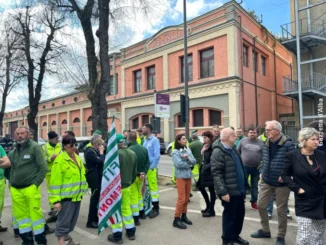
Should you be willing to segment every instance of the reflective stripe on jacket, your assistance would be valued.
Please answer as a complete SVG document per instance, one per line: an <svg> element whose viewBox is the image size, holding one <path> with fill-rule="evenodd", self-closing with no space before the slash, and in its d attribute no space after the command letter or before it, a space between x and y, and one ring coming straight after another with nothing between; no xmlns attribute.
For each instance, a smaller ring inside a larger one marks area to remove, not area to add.
<svg viewBox="0 0 326 245"><path fill-rule="evenodd" d="M52 204L59 202L63 199L72 199L72 202L80 201L83 195L87 192L88 188L85 175L85 168L82 160L79 156L75 154L78 165L71 159L67 152L64 151L56 158L53 164L51 172L51 178L49 192L50 190L50 195L49 199Z"/></svg>

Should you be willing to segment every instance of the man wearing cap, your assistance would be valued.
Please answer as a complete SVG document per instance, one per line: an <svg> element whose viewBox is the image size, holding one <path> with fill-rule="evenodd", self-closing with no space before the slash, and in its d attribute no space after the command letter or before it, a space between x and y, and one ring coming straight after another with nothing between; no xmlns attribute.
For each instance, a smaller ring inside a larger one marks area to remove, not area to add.
<svg viewBox="0 0 326 245"><path fill-rule="evenodd" d="M147 176L149 187L151 194L153 208L152 209L149 216L150 218L154 218L158 216L159 214L159 201L158 178L158 166L160 158L160 143L158 139L152 134L153 128L154 127L150 124L145 124L143 127L143 133L146 138L144 142L144 147L147 149L150 161L150 168L147 174Z"/></svg>
<svg viewBox="0 0 326 245"><path fill-rule="evenodd" d="M196 135L198 131L199 130L192 130L191 133L191 135L188 139L189 145L191 143L193 139L192 136L192 135Z"/></svg>
<svg viewBox="0 0 326 245"><path fill-rule="evenodd" d="M57 133L51 130L48 134L48 142L42 147L45 160L46 160L48 167L48 171L46 175L46 181L48 193L49 193L49 189L51 177L51 169L55 159L61 152L61 146L59 142L59 137ZM56 217L53 207L49 200L49 202L51 210L49 213L50 217L45 221L48 223L55 222L57 219L57 215Z"/></svg>
<svg viewBox="0 0 326 245"><path fill-rule="evenodd" d="M136 180L137 171L136 154L125 146L125 140L123 135L117 133L116 137L116 141L118 145L119 162L120 168L122 201L121 205L123 225L122 222L111 225L112 230L112 234L108 234L108 240L116 244L123 244L122 236L123 226L124 223L127 237L131 240L135 240L135 234L136 230L132 213L131 208L131 184Z"/></svg>

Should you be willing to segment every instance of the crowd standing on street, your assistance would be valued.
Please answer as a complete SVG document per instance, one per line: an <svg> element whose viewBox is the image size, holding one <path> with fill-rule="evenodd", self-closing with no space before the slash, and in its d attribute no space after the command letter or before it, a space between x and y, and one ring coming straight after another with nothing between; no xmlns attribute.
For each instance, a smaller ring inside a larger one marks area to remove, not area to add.
<svg viewBox="0 0 326 245"><path fill-rule="evenodd" d="M278 232L275 245L284 245L287 228L287 220L289 216L288 202L290 191L294 191L297 228L296 245L320 245L325 243L326 219L326 133L321 138L320 129L326 130L326 125L315 122L300 130L298 140L299 144L296 150L292 138L283 134L281 124L276 121L267 121L264 133L259 136L256 127L248 127L248 136L244 136L243 129L225 128L221 130L218 125L213 125L212 130L203 132L203 143L198 139L197 130L193 130L190 139L183 133L178 134L173 143L172 159L174 167L174 174L177 190L177 196L173 227L185 229L194 223L187 218L187 207L191 193L193 183L205 199L206 208L201 211L204 218L215 216L215 203L218 198L223 206L221 239L223 245L250 244L241 235L245 214L246 185L250 188L251 200L251 208L259 212L262 228L251 234L253 239L264 238L271 238L269 223L270 214L274 199L276 200L278 219ZM5 179L8 179L11 193L13 225L15 237L20 237L23 245L48 244L46 234L55 233L59 245L80 245L70 235L78 220L82 198L90 188L90 202L86 228L98 229L98 208L105 155L105 143L100 130L95 130L84 154L85 165L79 154L74 131L65 131L60 144L58 134L53 131L48 132L48 142L42 147L33 141L33 131L25 127L19 127L15 130L16 142L7 157L4 149L0 145L0 219L4 203ZM122 233L124 227L129 240L136 240L136 226L140 226L140 219L146 219L143 195L143 187L148 182L152 204L151 210L148 216L153 219L159 215L158 165L160 158L160 142L153 132L153 126L149 123L134 131L126 130L116 136L119 157L122 192L122 221L111 226L112 234L108 235L108 241L117 244L123 243ZM51 229L43 217L41 206L41 196L40 185L45 179L51 208L47 222L56 222L56 229ZM0 232L8 231L0 223Z"/></svg>

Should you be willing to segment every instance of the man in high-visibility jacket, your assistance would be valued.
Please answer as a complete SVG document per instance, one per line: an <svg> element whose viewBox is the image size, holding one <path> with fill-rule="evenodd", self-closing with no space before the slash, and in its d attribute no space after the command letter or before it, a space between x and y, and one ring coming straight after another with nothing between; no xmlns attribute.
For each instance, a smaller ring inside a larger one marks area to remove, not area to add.
<svg viewBox="0 0 326 245"><path fill-rule="evenodd" d="M122 201L121 207L122 213L122 217L123 223L122 225L122 222L111 225L112 230L112 234L108 234L108 240L116 244L122 244L123 242L122 238L123 224L125 226L127 237L131 240L135 240L135 234L136 230L131 209L131 184L135 181L137 173L137 167L136 158L137 158L136 154L125 146L125 137L121 134L116 134L116 141L118 145L119 162L120 168Z"/></svg>
<svg viewBox="0 0 326 245"><path fill-rule="evenodd" d="M41 193L40 186L43 181L48 170L41 147L35 142L29 139L29 130L25 127L18 127L15 132L17 143L15 149L9 153L9 158L12 166L11 167L9 175L10 183L11 187L10 188L13 206L13 215L17 220L20 236L23 241L23 244L34 244L33 233L34 230L35 240L38 244L47 244L47 242L44 230L45 223L41 207Z"/></svg>
<svg viewBox="0 0 326 245"><path fill-rule="evenodd" d="M145 137L144 137L142 128L139 128L136 130L137 134L137 143L141 145L145 144L144 143Z"/></svg>
<svg viewBox="0 0 326 245"><path fill-rule="evenodd" d="M5 151L1 145L0 147L0 222L1 224L2 210L3 212L5 193L5 189L6 185L4 173L4 168L9 168L11 165L8 157L7 156ZM4 232L7 231L7 227L2 227L0 224L0 232ZM3 244L2 240L1 242L0 240L0 245Z"/></svg>
<svg viewBox="0 0 326 245"><path fill-rule="evenodd" d="M48 193L50 193L49 187L50 185L51 176L51 172L52 166L56 158L61 152L61 146L59 142L59 137L57 133L51 130L48 134L48 142L42 147L45 160L46 160L48 167L48 171L46 175L46 181ZM53 209L53 205L49 202L51 210L49 213L50 217L45 221L48 223L54 222L58 219L57 218Z"/></svg>

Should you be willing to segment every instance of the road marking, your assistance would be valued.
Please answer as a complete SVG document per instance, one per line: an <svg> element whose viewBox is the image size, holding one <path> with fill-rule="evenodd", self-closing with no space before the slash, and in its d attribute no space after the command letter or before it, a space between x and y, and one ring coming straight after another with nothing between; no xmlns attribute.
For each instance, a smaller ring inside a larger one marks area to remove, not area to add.
<svg viewBox="0 0 326 245"><path fill-rule="evenodd" d="M176 189L174 188L166 188L168 189L159 190L159 194L160 193L168 191Z"/></svg>
<svg viewBox="0 0 326 245"><path fill-rule="evenodd" d="M75 227L74 230L76 232L93 240L98 238L99 237L95 235L82 229L78 227Z"/></svg>
<svg viewBox="0 0 326 245"><path fill-rule="evenodd" d="M260 222L260 219L248 217L245 217L244 220L249 221ZM162 209L169 210L173 210L174 212L175 208L175 207L164 206L160 205L160 208ZM201 211L197 210L189 209L186 211L190 213L201 214ZM287 223L288 226L296 227L296 223ZM278 224L278 222L276 221L270 220L269 223L272 224ZM216 213L217 216L222 216L222 213Z"/></svg>

